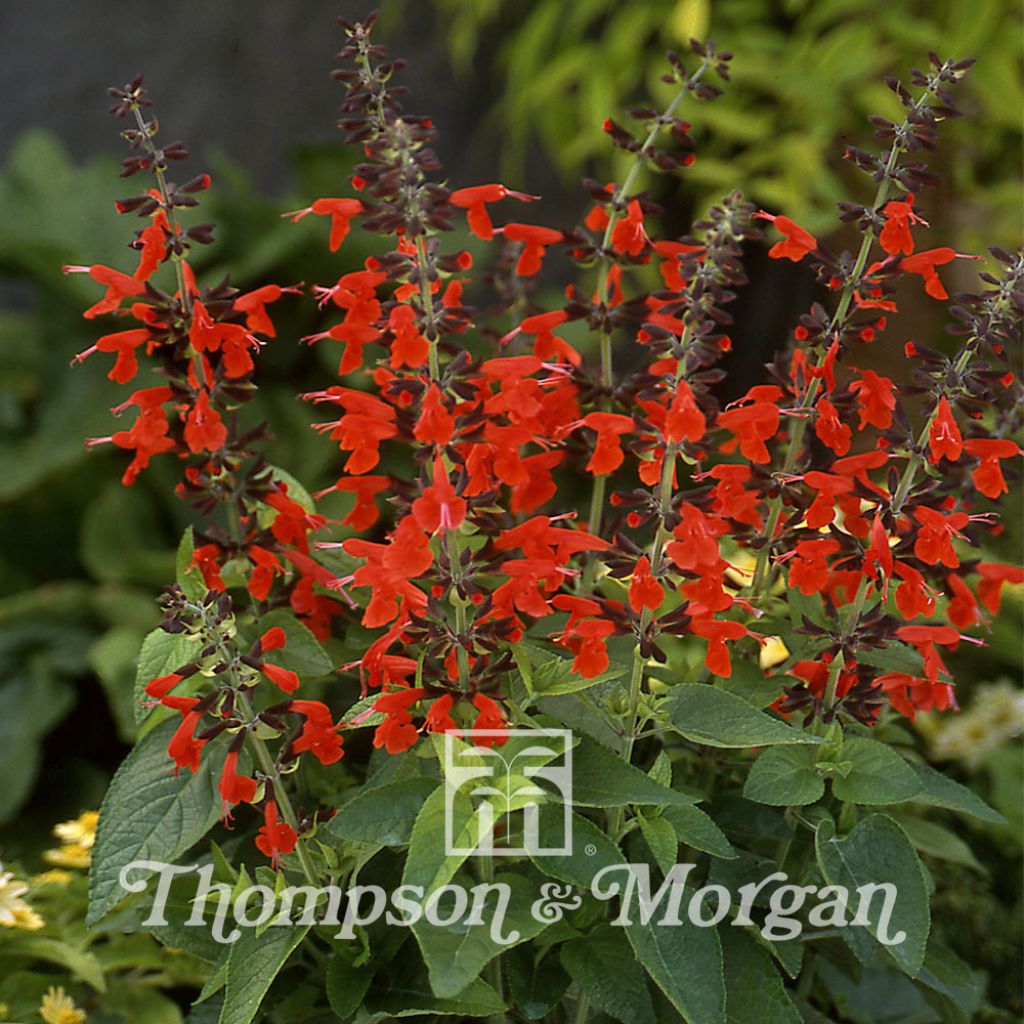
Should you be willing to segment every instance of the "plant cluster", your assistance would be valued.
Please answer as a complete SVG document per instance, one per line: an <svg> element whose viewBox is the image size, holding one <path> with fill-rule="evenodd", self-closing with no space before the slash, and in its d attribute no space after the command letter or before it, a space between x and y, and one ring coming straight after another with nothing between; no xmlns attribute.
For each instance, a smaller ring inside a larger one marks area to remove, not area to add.
<svg viewBox="0 0 1024 1024"><path fill-rule="evenodd" d="M996 249L977 293L947 290L962 254L928 239L928 189L939 183L926 162L971 62L939 60L890 87L904 110L901 121L875 120L879 151L844 154L873 181L873 198L839 206L861 237L857 250L834 252L800 224L728 194L679 239L658 238L659 207L638 182L644 169L686 172L696 147L682 105L716 98L732 57L709 42L669 56L670 103L603 126L632 162L622 182L585 182L591 209L578 225L530 223L530 195L496 183L449 188L433 149L433 122L402 110L395 62L370 38L373 18L343 26L341 131L360 156L344 196L320 197L288 218L325 217L333 253L356 225L380 239L374 255L311 290L326 322L307 342L339 347L338 378L303 397L330 418L315 425L341 452L338 480L316 496L264 457L267 426L244 422L262 347L278 344L271 308L306 289L269 283L246 293L195 274L190 253L212 239L212 225L184 223L211 179L169 180L186 147L161 143L141 79L111 91L130 151L122 175L147 183L116 207L138 219L135 268L67 266L105 288L86 315L120 321L77 359L114 356L109 378L125 386L151 373L113 412L134 417L127 428L88 442L125 449L127 486L157 458L181 462L179 494L199 516L178 550L178 578L161 600L164 618L141 651L136 715L147 731L113 782L101 810L90 878L90 923L99 923L120 904L119 872L133 860L184 855L220 823L258 826L253 845L225 832L203 852L225 886L339 883L420 884L428 891L493 865L443 850L442 735L479 728L500 748L507 728L569 727L575 734L574 853L514 860L501 875L526 896L550 879L585 890L601 865L644 862L660 877L689 856L706 882L731 886L782 868L799 884L896 883L898 946L880 945L877 920L774 942L741 927L612 929L593 898L550 927L523 926L512 950L453 927L362 928L357 942L337 942L322 928L246 929L237 944L214 951L200 1006L219 1003L224 1024L248 1024L261 1008L278 1020L373 1019L400 1014L708 1022L752 1019L755 988L776 1022L841 1011L866 972L951 1020L968 1020L984 999L970 968L929 936L929 885L914 836L949 834L940 817L959 812L991 824L1000 816L913 751L898 721L957 704L947 653L978 637L1024 571L978 554L1003 527L997 509L1019 454L1022 385L1017 375L1024 257ZM802 315L758 384L727 406L718 397L734 301L745 284L743 255L768 234L770 257L813 266L823 297ZM948 304L953 355L917 337L898 315L908 287ZM907 377L896 381L859 365L868 345L902 345ZM183 896L159 941L199 953L184 922L193 911ZM340 523L315 510L327 492L352 496ZM569 282L560 298L538 286L559 264ZM142 907L130 900L112 919L141 930ZM359 696L340 705L335 670ZM331 659L339 636L353 659ZM590 503L567 498L583 481Z"/></svg>

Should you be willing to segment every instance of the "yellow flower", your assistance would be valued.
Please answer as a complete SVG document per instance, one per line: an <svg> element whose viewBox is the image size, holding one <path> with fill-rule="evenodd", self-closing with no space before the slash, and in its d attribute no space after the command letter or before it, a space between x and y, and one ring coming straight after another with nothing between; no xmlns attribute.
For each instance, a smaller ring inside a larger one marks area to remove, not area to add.
<svg viewBox="0 0 1024 1024"><path fill-rule="evenodd" d="M98 819L98 811L85 811L76 819L59 823L54 828L52 833L62 841L62 845L59 849L45 851L42 856L46 862L60 867L86 869L91 865L91 850L94 844Z"/></svg>
<svg viewBox="0 0 1024 1024"><path fill-rule="evenodd" d="M33 889L51 885L67 886L72 880L74 876L66 871L58 869L52 869L36 875L30 880Z"/></svg>
<svg viewBox="0 0 1024 1024"><path fill-rule="evenodd" d="M67 995L62 987L55 988L51 987L43 997L39 1012L42 1019L46 1024L82 1024L86 1019L85 1012L75 1007L73 999Z"/></svg>
<svg viewBox="0 0 1024 1024"><path fill-rule="evenodd" d="M28 884L14 878L13 873L0 871L0 926L33 931L44 927L44 921L22 898L28 890Z"/></svg>
<svg viewBox="0 0 1024 1024"><path fill-rule="evenodd" d="M769 636L761 646L759 653L759 666L764 672L781 664L790 656L790 652L782 638L778 636Z"/></svg>

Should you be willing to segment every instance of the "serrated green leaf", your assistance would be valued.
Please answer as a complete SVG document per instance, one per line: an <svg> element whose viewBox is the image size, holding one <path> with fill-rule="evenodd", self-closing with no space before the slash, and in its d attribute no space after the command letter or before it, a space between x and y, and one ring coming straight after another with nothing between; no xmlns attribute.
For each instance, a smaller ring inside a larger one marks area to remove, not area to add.
<svg viewBox="0 0 1024 1024"><path fill-rule="evenodd" d="M760 754L752 766L744 786L743 795L747 799L772 806L802 806L816 802L824 793L824 781L815 770L815 750L806 748L786 746L769 748Z"/></svg>
<svg viewBox="0 0 1024 1024"><path fill-rule="evenodd" d="M195 601L201 600L208 590L199 567L193 564L194 548L193 528L189 527L183 533L176 553L175 568L175 579L188 599Z"/></svg>
<svg viewBox="0 0 1024 1024"><path fill-rule="evenodd" d="M689 805L695 803L695 799L681 792L661 785L649 776L590 738L584 736L573 750L573 803L589 807L610 807L630 805Z"/></svg>
<svg viewBox="0 0 1024 1024"><path fill-rule="evenodd" d="M270 928L259 936L253 929L246 929L231 947L228 957L224 1003L218 1024L250 1024L255 1018L261 1003L276 977L309 930L309 926L290 925Z"/></svg>
<svg viewBox="0 0 1024 1024"><path fill-rule="evenodd" d="M110 784L100 810L98 826L89 875L89 907L86 924L93 925L103 918L125 895L119 884L120 870L135 860L150 860L171 863L207 833L218 817L221 800L216 792L213 765L217 757L208 750L196 775L185 771L176 776L171 773L172 764L167 755L167 745L179 723L173 719L160 725L144 737L121 765Z"/></svg>
<svg viewBox="0 0 1024 1024"><path fill-rule="evenodd" d="M416 777L390 783L359 793L343 805L329 822L320 829L318 835L322 838L344 839L389 846L402 845L409 842L416 818L430 794L438 787L438 780L423 777Z"/></svg>
<svg viewBox="0 0 1024 1024"><path fill-rule="evenodd" d="M867 926L849 926L878 943L880 935L890 941L903 933L900 943L883 944L902 970L911 977L916 976L923 962L930 925L929 898L921 863L907 835L893 819L876 812L861 820L846 837L838 838L830 821L820 822L815 835L816 856L820 869L828 884L845 887L850 916L862 906L857 887L875 884L888 884L894 889L891 919L885 922L882 910L888 903L885 891L875 894L865 912L868 922Z"/></svg>
<svg viewBox="0 0 1024 1024"><path fill-rule="evenodd" d="M801 1016L792 1002L780 976L769 956L752 938L736 928L723 928L720 936L724 961L727 1021L731 1024L801 1024Z"/></svg>
<svg viewBox="0 0 1024 1024"><path fill-rule="evenodd" d="M656 863L663 873L667 874L675 864L679 843L675 830L671 824L663 817L657 817L647 818L641 814L638 819L642 835Z"/></svg>
<svg viewBox="0 0 1024 1024"><path fill-rule="evenodd" d="M677 687L670 701L670 718L673 728L692 742L723 748L737 748L786 744L821 744L821 738L796 729L780 720L772 718L755 708L744 699L714 685L686 684Z"/></svg>
<svg viewBox="0 0 1024 1024"><path fill-rule="evenodd" d="M201 636L184 633L174 635L158 628L146 635L139 652L132 700L135 723L140 724L148 718L153 708L143 706L146 699L145 688L151 680L168 674L192 661L201 649Z"/></svg>
<svg viewBox="0 0 1024 1024"><path fill-rule="evenodd" d="M943 808L959 812L993 824L1006 824L1006 818L987 804L971 790L926 764L911 762L910 766L916 774L922 786L922 792L914 797L915 802Z"/></svg>
<svg viewBox="0 0 1024 1024"><path fill-rule="evenodd" d="M726 836L709 815L699 808L691 807L668 807L662 813L662 818L672 826L679 841L693 848L718 858L733 859L738 855Z"/></svg>
<svg viewBox="0 0 1024 1024"><path fill-rule="evenodd" d="M475 980L454 998L439 998L431 991L425 966L414 962L401 964L397 973L378 986L374 986L367 995L365 1008L372 1015L381 1015L382 1019L411 1017L427 1014L466 1017L485 1017L504 1012L506 1004L490 985L480 979Z"/></svg>
<svg viewBox="0 0 1024 1024"><path fill-rule="evenodd" d="M726 999L722 952L716 928L700 928L691 922L687 913L680 914L681 925L664 926L657 923L657 918L645 926L636 919L625 930L636 957L668 999L690 1024L726 1024L725 1007Z"/></svg>
<svg viewBox="0 0 1024 1024"><path fill-rule="evenodd" d="M921 793L921 783L910 765L896 751L882 743L863 737L853 737L842 745L841 760L850 764L850 772L843 777L832 778L832 790L835 797L846 802L868 805L888 805L911 799Z"/></svg>
<svg viewBox="0 0 1024 1024"><path fill-rule="evenodd" d="M636 959L623 930L604 925L599 926L580 938L572 940L562 945L560 953L563 966L594 1006L609 1016L626 1024L655 1024L656 1020L643 969Z"/></svg>
<svg viewBox="0 0 1024 1024"><path fill-rule="evenodd" d="M346 1019L354 1015L362 1002L373 980L374 970L369 964L357 967L340 954L334 953L328 965L326 975L326 993L332 1009L339 1018Z"/></svg>
<svg viewBox="0 0 1024 1024"><path fill-rule="evenodd" d="M428 969L432 991L439 998L455 998L482 973L487 963L504 951L539 934L548 924L532 915L531 908L538 895L534 884L522 876L511 872L496 874L494 882L508 887L509 898L503 919L498 921L501 937L509 941L500 944L491 934L492 923L497 907L497 892L490 893L480 925L467 925L464 918L446 926L432 925L425 917L411 927ZM477 906L468 883L462 886L469 891L472 907ZM449 904L441 904L441 916Z"/></svg>
<svg viewBox="0 0 1024 1024"><path fill-rule="evenodd" d="M571 843L568 854L530 857L534 864L542 873L588 891L596 874L604 868L613 865L625 864L625 860L618 846L595 824L581 815L572 812L570 819ZM563 808L553 805L542 805L539 810L539 832L542 845L549 848L561 844L563 833Z"/></svg>

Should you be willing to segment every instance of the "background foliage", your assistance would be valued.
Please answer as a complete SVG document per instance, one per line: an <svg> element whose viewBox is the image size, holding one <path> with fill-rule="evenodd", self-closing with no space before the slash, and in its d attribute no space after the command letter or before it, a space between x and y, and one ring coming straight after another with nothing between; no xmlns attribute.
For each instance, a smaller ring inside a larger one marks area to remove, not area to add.
<svg viewBox="0 0 1024 1024"><path fill-rule="evenodd" d="M31 131L9 151L0 178L0 537L0 858L37 868L51 825L97 803L136 732L130 709L139 644L159 619L154 599L174 571L174 549L190 514L172 494L173 471L158 464L130 491L119 486L122 462L115 453L83 451L81 438L107 431L116 389L98 372L68 369L69 358L92 341L93 328L79 317L91 293L89 282L59 273L62 262L122 260L123 228L112 214L112 200L122 192L114 157L75 167L54 137ZM600 121L645 94L662 95L657 78L663 48L706 33L735 52L734 85L720 102L700 109L701 156L672 201L695 210L737 185L761 205L786 212L815 231L833 222L833 203L847 193L841 146L865 142L867 113L893 111L880 75L903 72L928 50L979 57L964 103L968 116L951 130L941 170L951 183L937 228L966 252L992 242L1013 246L1021 236L1018 172L1021 96L1019 14L998 0L868 3L864 0L653 0L643 3L471 0L437 0L438 24L462 84L490 82L491 118L468 141L480 152L499 144L489 178L527 186L553 164L566 183L607 157ZM980 860L933 834L931 855L960 880L934 921L947 944L990 974L989 1019L1012 1020L1020 1010L1021 721L1019 595L1012 595L989 647L957 667L964 716L920 725L932 754L1010 819L1009 826L983 826L976 836ZM211 275L230 265L236 285L323 280L331 275L314 223L284 224L278 214L301 203L255 191L244 169L225 160L215 167L208 216L218 224L218 243L202 254ZM332 481L331 450L308 429L312 414L294 395L323 379L319 358L291 342L317 328L308 304L294 305L263 362L258 414L276 425L271 460L287 466L312 488ZM295 155L296 196L331 195L345 172L347 155L309 146ZM846 1020L882 1021L899 999L873 990L869 978L845 994ZM583 209L576 192L552 183L548 202L566 204L567 223ZM1019 558L1019 535L1011 528L997 559ZM353 267L366 255L357 232L345 251ZM393 25L402 17L398 3L384 6ZM165 981L170 988L194 976L185 970ZM81 886L66 903L85 911ZM333 370L332 354L321 349L324 367ZM155 957L142 947L126 957ZM72 926L70 944L86 942ZM133 1018L112 1007L112 1020Z"/></svg>

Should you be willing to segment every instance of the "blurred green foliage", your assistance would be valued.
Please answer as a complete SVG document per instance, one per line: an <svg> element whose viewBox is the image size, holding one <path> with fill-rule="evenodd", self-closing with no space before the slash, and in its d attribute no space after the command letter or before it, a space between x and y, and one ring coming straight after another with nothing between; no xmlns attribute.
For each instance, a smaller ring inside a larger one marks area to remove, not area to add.
<svg viewBox="0 0 1024 1024"><path fill-rule="evenodd" d="M488 142L498 135L508 183L526 183L525 165L539 144L569 178L606 168L609 145L600 127L606 116L617 118L632 104L666 100L671 87L660 82L665 49L684 49L689 38L710 39L735 54L725 95L714 102L689 106L682 116L692 120L699 146L697 163L685 173L683 188L698 191L698 210L738 187L760 205L785 213L819 234L836 228L835 202L863 192L842 159L844 145L870 146L870 113L898 119L899 104L881 80L887 74L906 80L911 67L925 67L929 49L947 58L979 58L960 97L967 119L946 129L939 169L949 180L948 207L937 213L945 236L974 252L994 243L1013 248L1023 234L1018 175L1024 90L1020 69L1021 8L998 0L788 0L574 0L436 0L457 69L466 80L488 77L502 84Z"/></svg>

